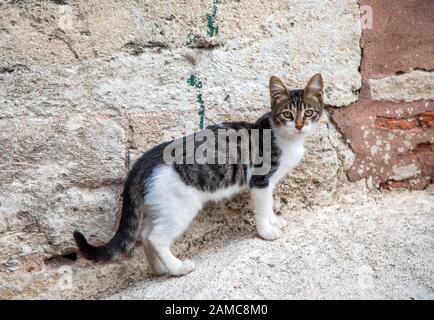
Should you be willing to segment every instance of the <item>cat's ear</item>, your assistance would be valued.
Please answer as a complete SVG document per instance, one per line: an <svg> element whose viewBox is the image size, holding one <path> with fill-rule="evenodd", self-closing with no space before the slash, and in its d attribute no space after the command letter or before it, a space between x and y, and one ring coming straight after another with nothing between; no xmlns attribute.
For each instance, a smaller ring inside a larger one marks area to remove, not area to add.
<svg viewBox="0 0 434 320"><path fill-rule="evenodd" d="M323 92L323 79L321 74L319 73L318 73L311 77L306 86L304 90L304 98L307 99L311 99L321 104L322 104Z"/></svg>
<svg viewBox="0 0 434 320"><path fill-rule="evenodd" d="M275 101L284 96L288 96L289 92L284 83L278 78L274 76L273 75L270 79L269 83L270 97L272 101Z"/></svg>

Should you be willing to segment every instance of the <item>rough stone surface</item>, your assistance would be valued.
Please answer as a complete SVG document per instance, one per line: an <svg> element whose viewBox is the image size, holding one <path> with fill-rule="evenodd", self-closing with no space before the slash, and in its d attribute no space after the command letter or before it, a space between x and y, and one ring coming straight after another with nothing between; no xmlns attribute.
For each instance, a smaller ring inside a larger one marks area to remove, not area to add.
<svg viewBox="0 0 434 320"><path fill-rule="evenodd" d="M399 0L395 1L364 0L359 3L372 9L373 26L363 30L361 42L363 49L363 56L361 65L362 85L359 101L345 108L333 111L333 119L356 155L355 160L347 174L350 180L355 181L364 178L376 187L421 189L433 182L434 170L434 147L433 118L434 106L433 65L432 53L433 33L426 31L434 29L434 17L427 13L433 11L434 2L428 0L418 1ZM406 171L406 174L397 174L396 171ZM399 168L413 168L411 171Z"/></svg>
<svg viewBox="0 0 434 320"><path fill-rule="evenodd" d="M327 104L339 107L356 102L361 84L359 69L361 59L359 9L357 0L324 1L320 0L275 2L253 1L168 1L164 6L154 1L35 1L0 1L0 254L0 298L85 298L111 294L133 282L151 277L141 248L119 262L96 265L75 257L71 233L79 228L95 243L108 240L116 229L122 184L128 168L137 156L154 144L199 128L202 116L205 125L230 120L254 120L269 109L267 82L271 75L282 76L292 87L301 87L314 72L322 72L325 80L325 97ZM371 186L363 181L349 183L344 172L351 167L354 155L326 112L316 133L307 142L307 153L302 165L280 185L275 195L280 205L279 212L299 211L308 212L342 203L353 204L365 201ZM225 243L213 239L237 240L240 234L252 234L254 226L246 195L242 195L235 201L210 205L175 247L177 254L194 256L204 248L217 248ZM418 164L404 163L394 168L393 175L403 177L415 172L426 173ZM431 126L433 116L417 103L417 126ZM430 146L425 139L418 147L428 163ZM206 110L199 115L200 106Z"/></svg>
<svg viewBox="0 0 434 320"><path fill-rule="evenodd" d="M432 58L432 44L434 41L434 33L429 31L434 29L434 16L429 13L434 11L434 2L430 0L398 0L394 1L374 0L359 0L360 5L366 5L372 8L373 18L373 24L371 29L365 29L363 33L362 45L364 49L362 69L362 72L366 74L366 79L376 79L400 73L406 73L411 71L416 68L428 71L434 69L434 62Z"/></svg>
<svg viewBox="0 0 434 320"><path fill-rule="evenodd" d="M370 79L369 82L371 90L371 95L374 100L405 101L408 102L425 99L424 100L434 99L434 72L417 71L413 71L406 74L395 76L386 77L381 79Z"/></svg>
<svg viewBox="0 0 434 320"><path fill-rule="evenodd" d="M359 203L335 205L312 210L284 211L284 216L289 223L281 239L271 242L261 240L250 230L241 233L233 240L214 238L212 242L227 244L217 249L205 249L194 257L198 269L183 278L149 278L119 293L105 298L112 299L423 299L430 300L434 298L432 248L434 244L432 234L434 230L433 220L434 204L432 191L377 193Z"/></svg>
<svg viewBox="0 0 434 320"><path fill-rule="evenodd" d="M0 253L0 269L13 270L19 268L21 259L30 254L37 254L46 258L60 254L72 246L69 230L81 226L91 235L97 231L90 225L86 225L85 221L93 221L98 224L107 225L114 224L113 216L106 213L116 210L120 186L125 176L125 161L124 132L118 120L97 115L66 115L42 118L32 117L21 117L0 119L0 210L4 228L0 234L0 242L2 246ZM97 233L102 236L110 234L110 228Z"/></svg>
<svg viewBox="0 0 434 320"><path fill-rule="evenodd" d="M218 3L216 21L220 31L212 37L207 36L206 14L212 12L212 1L200 1L169 2L162 9L160 4L150 1L131 2L127 7L115 1L77 1L65 6L45 1L26 1L2 5L2 36L0 58L6 83L2 105L6 106L4 113L13 115L59 113L65 108L76 111L89 110L96 112L119 112L125 109L143 111L183 110L193 114L198 107L196 100L197 91L187 85L189 74L197 75L203 83L202 91L207 109L231 107L240 110L257 110L269 105L267 87L269 77L274 74L284 77L294 86L303 86L313 73L322 72L326 80L325 98L330 105L341 106L355 101L361 84L358 69L360 58L360 30L357 1L337 1L332 5L319 1L276 3L223 1ZM32 89L35 82L39 84L38 91ZM306 34L306 28L313 31Z"/></svg>
<svg viewBox="0 0 434 320"><path fill-rule="evenodd" d="M399 187L404 186L413 189L420 189L425 187L433 181L434 156L433 152L434 138L434 127L432 121L434 106L433 101L427 102L420 101L406 104L391 102L379 102L366 100L344 110L334 112L333 118L357 157L346 174L352 182L364 178L369 179L375 187L380 187L398 186L393 182L400 181ZM406 177L396 174L396 168L409 166L414 167L411 177L407 173Z"/></svg>

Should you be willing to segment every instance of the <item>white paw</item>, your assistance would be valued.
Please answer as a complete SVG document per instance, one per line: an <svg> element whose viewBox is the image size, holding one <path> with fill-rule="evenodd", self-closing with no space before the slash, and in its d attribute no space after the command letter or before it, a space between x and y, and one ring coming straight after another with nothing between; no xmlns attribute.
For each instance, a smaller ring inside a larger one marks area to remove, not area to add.
<svg viewBox="0 0 434 320"><path fill-rule="evenodd" d="M195 265L193 261L191 260L184 260L175 272L171 273L172 275L177 276L182 276L187 274L191 272L195 269Z"/></svg>
<svg viewBox="0 0 434 320"><path fill-rule="evenodd" d="M274 216L271 220L271 224L280 229L282 229L286 227L287 225L287 221L282 217L278 216Z"/></svg>
<svg viewBox="0 0 434 320"><path fill-rule="evenodd" d="M153 266L152 269L155 275L160 276L166 275L168 273L167 269L163 266L161 265L157 265L159 266Z"/></svg>
<svg viewBox="0 0 434 320"><path fill-rule="evenodd" d="M268 227L258 229L258 234L259 232L260 237L266 240L274 240L278 239L281 235L281 232L279 228L273 225L266 226Z"/></svg>

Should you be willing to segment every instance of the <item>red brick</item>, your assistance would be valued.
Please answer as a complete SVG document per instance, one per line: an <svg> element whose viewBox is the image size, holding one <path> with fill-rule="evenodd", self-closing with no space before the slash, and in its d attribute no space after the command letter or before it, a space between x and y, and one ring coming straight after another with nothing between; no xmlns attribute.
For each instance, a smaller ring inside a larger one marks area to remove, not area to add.
<svg viewBox="0 0 434 320"><path fill-rule="evenodd" d="M417 123L416 119L398 119L382 118L380 117L376 119L374 126L377 128L381 128L389 130L409 130L417 127Z"/></svg>
<svg viewBox="0 0 434 320"><path fill-rule="evenodd" d="M364 55L362 69L366 78L379 78L399 72L407 72L415 68L430 70L434 70L434 61L432 48L434 41L434 0L360 0L360 5L368 5L372 7L373 15L373 28L364 30L363 37Z"/></svg>
<svg viewBox="0 0 434 320"><path fill-rule="evenodd" d="M406 103L374 101L364 99L351 106L333 112L332 117L338 127L349 143L356 156L353 166L348 170L347 175L351 182L370 177L374 184L389 188L386 182L392 181L395 174L393 167L415 164L421 172L419 176L410 178L411 182L394 184L401 186L406 186L411 189L422 189L432 182L432 178L434 163L434 153L432 145L434 141L434 126L426 126L420 118L428 119L434 112L434 103L428 104L429 112L424 101ZM398 115L402 118L393 119L391 115ZM378 148L373 155L373 148Z"/></svg>
<svg viewBox="0 0 434 320"><path fill-rule="evenodd" d="M419 116L419 120L422 124L422 125L426 127L430 127L434 126L434 111L429 111L431 112L426 112L422 114Z"/></svg>

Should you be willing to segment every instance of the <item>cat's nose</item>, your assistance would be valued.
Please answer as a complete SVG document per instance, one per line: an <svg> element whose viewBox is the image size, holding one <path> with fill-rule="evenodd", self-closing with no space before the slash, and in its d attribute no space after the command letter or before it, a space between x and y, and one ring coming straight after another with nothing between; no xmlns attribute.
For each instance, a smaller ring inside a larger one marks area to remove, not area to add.
<svg viewBox="0 0 434 320"><path fill-rule="evenodd" d="M304 125L302 122L297 122L295 126L297 130L301 131Z"/></svg>

